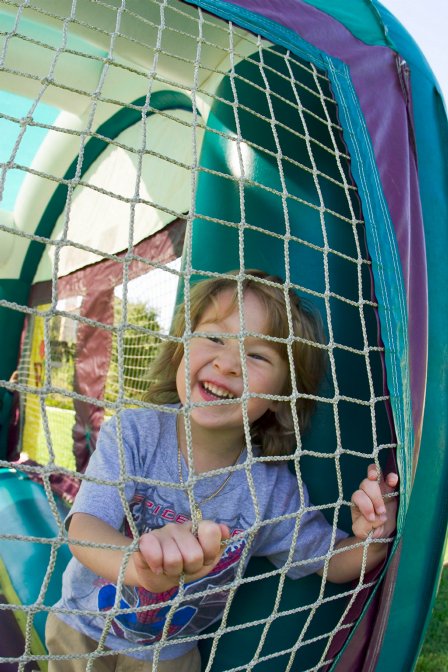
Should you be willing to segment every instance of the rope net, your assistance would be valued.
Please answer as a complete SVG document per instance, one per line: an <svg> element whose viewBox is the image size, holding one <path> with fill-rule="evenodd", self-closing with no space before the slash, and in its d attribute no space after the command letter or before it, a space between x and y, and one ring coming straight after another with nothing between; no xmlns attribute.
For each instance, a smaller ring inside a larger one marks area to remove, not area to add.
<svg viewBox="0 0 448 672"><path fill-rule="evenodd" d="M248 413L249 391L244 356L242 409L247 452L246 460L210 474L195 474L189 417L199 403L167 409L167 415L182 413L186 424L188 472L172 483L144 477L143 486L186 491L194 526L195 493L203 481L244 473L254 515L249 527L236 533L227 549L245 540L237 571L227 586L224 613L215 630L177 636L180 643L196 640L206 647L205 670L216 669L229 635L256 631L257 642L229 670L326 670L358 617L352 614L360 595L366 596L377 580L363 571L358 581L332 593L326 577L339 526L349 531L353 471L359 483L371 461L380 466L396 446L390 439L375 302L361 208L330 84L323 68L240 28L175 0L134 3L105 1L21 2L3 1L1 66L5 100L13 93L13 106L2 105L0 133L9 139L1 163L0 191L5 203L17 193L15 213L0 220L5 278L27 278L32 286L29 301L0 299L0 308L23 325L17 383L6 377L0 383L5 393L20 397L19 460L13 464L17 473L42 483L55 536L7 530L1 534L1 555L6 566L11 548L19 564L24 546L43 546L49 555L32 601L10 600L0 605L1 614L13 613L23 627L23 649L13 655L0 651L0 662L17 663L19 671L45 666L50 656L35 643L40 618L55 610L49 589L57 556L68 543L59 496L71 503L81 481L93 479L84 473L103 420L115 416L120 475L114 482L124 507L126 524L135 540L125 555L115 598L103 614L103 631L97 648L84 661L90 671L98 657L111 655L105 642L116 618L130 612L149 617L161 604L130 604L123 576L142 529L137 526L136 505L125 500L125 488L136 479L127 473L121 412L126 408L158 408L144 401L148 367L168 333L178 288L182 289L187 312L183 339L188 379L190 342L195 336L189 309L190 290L195 280L221 276L236 268L241 330L237 337L243 355L245 337L242 284L250 268L258 267L283 276L285 295L291 289L323 316L328 366L324 384L312 397L318 405L311 427L327 426L314 442L295 425L296 451L280 459L291 465L300 494L307 482L314 508L323 512L332 526L332 537L312 599L296 605L287 603L288 572L298 565L292 552L300 535L301 510L294 517L291 552L281 568L266 564L258 574L243 571L259 532L282 519L261 520L253 467L265 459L253 450ZM268 614L261 604L253 620L240 622L231 609L239 593L270 578L275 584ZM153 645L156 670L188 591L182 577L178 591L162 604L166 620ZM267 647L270 637L296 616L301 624L288 646ZM291 409L301 392L291 367ZM325 625L326 608L337 602L340 606L336 619ZM205 586L197 596L210 600L223 589ZM35 157L26 154L32 140L41 148ZM317 655L307 664L305 652L317 644ZM319 479L329 484L315 500ZM294 338L290 320L288 351ZM222 150L222 156L213 163L210 156ZM365 559L371 538L363 542ZM216 244L206 236L216 230ZM136 644L133 654L146 648Z"/></svg>

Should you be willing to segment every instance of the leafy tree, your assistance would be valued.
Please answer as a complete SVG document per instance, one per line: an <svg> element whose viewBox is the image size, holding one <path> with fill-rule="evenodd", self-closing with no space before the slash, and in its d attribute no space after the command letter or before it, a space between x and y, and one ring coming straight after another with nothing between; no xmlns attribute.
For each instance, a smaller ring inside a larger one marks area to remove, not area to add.
<svg viewBox="0 0 448 672"><path fill-rule="evenodd" d="M142 303L128 303L126 325L123 324L123 304L121 299L115 296L114 309L114 323L118 330L113 336L111 361L106 386L106 399L111 401L116 400L118 394L120 381L119 372L121 367L122 381L125 396L129 398L141 398L142 393L146 390L148 383L147 374L149 366L155 356L161 340L159 335L160 327L157 317L157 313ZM121 361L119 355L120 331L121 333Z"/></svg>

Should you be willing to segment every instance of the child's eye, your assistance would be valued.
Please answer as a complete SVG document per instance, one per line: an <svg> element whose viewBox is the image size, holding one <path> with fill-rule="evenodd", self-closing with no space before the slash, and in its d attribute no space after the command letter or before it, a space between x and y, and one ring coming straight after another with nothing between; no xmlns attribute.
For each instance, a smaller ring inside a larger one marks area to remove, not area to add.
<svg viewBox="0 0 448 672"><path fill-rule="evenodd" d="M270 362L270 359L265 355L259 353L253 352L249 352L248 355L251 359L253 359L261 361Z"/></svg>
<svg viewBox="0 0 448 672"><path fill-rule="evenodd" d="M211 341L211 342L219 344L223 344L223 340L221 338L214 336L207 336L207 340Z"/></svg>

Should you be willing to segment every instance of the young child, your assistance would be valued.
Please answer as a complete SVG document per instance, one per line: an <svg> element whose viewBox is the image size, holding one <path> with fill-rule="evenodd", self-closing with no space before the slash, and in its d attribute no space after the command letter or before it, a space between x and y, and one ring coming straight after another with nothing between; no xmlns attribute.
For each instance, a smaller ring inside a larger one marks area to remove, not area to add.
<svg viewBox="0 0 448 672"><path fill-rule="evenodd" d="M172 332L176 340L165 341L152 368L148 399L160 408L125 410L103 425L96 449L67 522L73 557L64 575L62 598L47 621L47 642L50 653L63 656L96 651L109 613L110 631L102 641L108 652L95 658L94 670L150 670L156 642L163 638L158 671L199 672L201 659L193 637L222 616L229 591L241 563L245 566L251 556L266 556L277 568L292 560L289 576L296 579L314 572L323 573L325 558L329 554L327 579L342 583L359 577L366 548L358 540L388 538L396 526L396 498L382 496L395 490L399 477L391 472L384 481L373 463L352 499L353 537L333 530L321 513L311 508L306 488L289 469L287 457L296 446L295 423L303 430L309 422L313 401L325 366L318 320L304 308L295 292L286 292L280 279L258 271L248 271L241 281L234 274L197 283L190 289L188 319L183 305L178 310ZM367 572L386 557L387 543L370 543L367 550ZM50 670L78 671L86 669L87 657L50 662ZM296 526L299 530L295 549L290 548ZM188 445L194 459L189 469ZM287 343L291 326L296 337Z"/></svg>

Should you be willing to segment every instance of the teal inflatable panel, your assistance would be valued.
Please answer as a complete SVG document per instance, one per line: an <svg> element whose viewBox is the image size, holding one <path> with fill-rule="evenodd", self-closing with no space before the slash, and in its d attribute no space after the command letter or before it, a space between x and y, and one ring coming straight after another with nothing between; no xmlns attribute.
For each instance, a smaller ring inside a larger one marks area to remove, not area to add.
<svg viewBox="0 0 448 672"><path fill-rule="evenodd" d="M0 534L2 538L0 550L0 555L8 575L2 579L10 583L19 599L19 604L25 606L38 604L37 610L33 605L33 625L41 641L43 642L47 612L45 608L50 606L58 600L61 592L61 576L71 555L67 546L58 541L58 525L51 510L44 487L12 469L1 469L0 474ZM52 545L55 549L54 556L55 565L42 599L38 599L47 580L47 575L50 571L50 561ZM38 543L31 540L38 537L54 541L50 543ZM60 502L60 515L64 513L63 506Z"/></svg>
<svg viewBox="0 0 448 672"><path fill-rule="evenodd" d="M295 77L305 85L300 91L301 101L310 114L299 116L289 81L274 73L282 61L270 51L262 54L270 90L276 92L269 101L255 55L235 67L236 78L224 77L208 119L201 157L191 247L191 264L199 279L202 273L257 268L282 277L303 288L300 298L321 314L327 336L346 347L333 350L338 387L336 391L330 371L319 394L329 403L320 403L312 422L312 430L303 437L303 454L299 464L313 504L330 505L324 512L332 524L335 504L340 496L335 455L340 444L345 448L338 460L341 469L343 495L347 501L365 475L367 454L374 452L374 443L386 445L393 441L386 403L376 403L373 413L376 436L372 433L372 410L368 400L383 395L383 363L380 353L372 351L369 356L370 372L366 371L366 360L360 354L368 341L370 347L378 345L377 311L368 303L374 293L369 264L353 263L359 257L368 260L363 223L353 224L353 219L362 219L357 191L341 188L341 173L334 154L312 139L319 138L328 147L333 145L321 122L311 115L323 103L306 89L314 87L311 73L295 72ZM275 603L280 577L260 578L273 567L264 559L251 560L247 574L255 579L239 589L231 610L228 625L242 628L221 637L214 659L213 672L220 672L233 664L249 664L259 644L264 628L264 621L276 609L289 615L271 624L261 655L276 657L256 664L261 672L284 668L301 631L304 642L292 669L312 669L320 660L329 635L343 616L349 600L343 593L349 588L327 583L321 595L321 578L315 575L296 581L286 579L279 606ZM350 164L341 133L336 131L334 138L347 182L351 185ZM351 531L349 507L342 507L338 527ZM337 107L328 104L332 124L338 128ZM236 98L240 104L237 126L231 102ZM363 310L364 326L359 311L360 291L366 303ZM323 95L333 97L326 81L322 81ZM379 455L383 465L391 455L389 450ZM205 660L210 648L205 641L201 644ZM308 628L305 623L315 609L317 614ZM321 217L321 204L325 202L325 223ZM338 396L345 398L334 404L330 401ZM352 403L352 399L364 400L366 404ZM244 173L244 183L235 179Z"/></svg>

